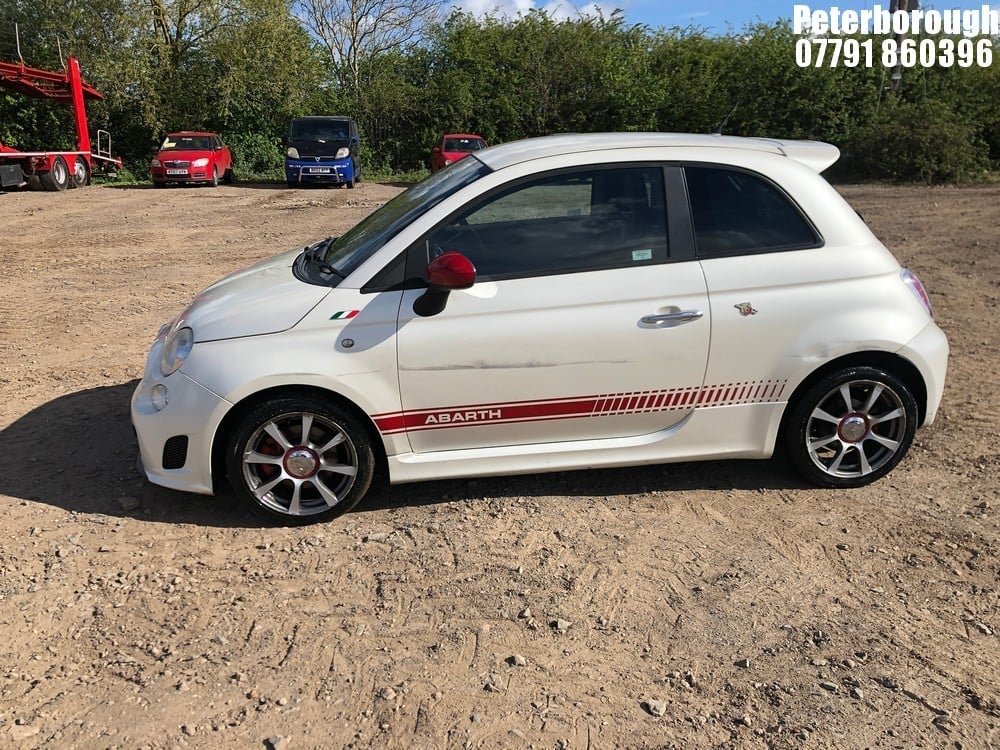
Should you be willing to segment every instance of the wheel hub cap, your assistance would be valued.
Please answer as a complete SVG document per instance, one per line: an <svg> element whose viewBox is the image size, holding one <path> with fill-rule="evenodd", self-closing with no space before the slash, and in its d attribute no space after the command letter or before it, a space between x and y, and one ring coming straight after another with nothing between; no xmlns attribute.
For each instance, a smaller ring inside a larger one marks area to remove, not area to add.
<svg viewBox="0 0 1000 750"><path fill-rule="evenodd" d="M841 420L838 431L842 440L851 443L856 443L863 439L868 432L868 421L863 415L855 414L851 414Z"/></svg>
<svg viewBox="0 0 1000 750"><path fill-rule="evenodd" d="M305 447L298 447L290 450L286 455L284 461L285 470L292 476L301 479L307 478L314 475L318 470L320 465L319 458L315 452Z"/></svg>

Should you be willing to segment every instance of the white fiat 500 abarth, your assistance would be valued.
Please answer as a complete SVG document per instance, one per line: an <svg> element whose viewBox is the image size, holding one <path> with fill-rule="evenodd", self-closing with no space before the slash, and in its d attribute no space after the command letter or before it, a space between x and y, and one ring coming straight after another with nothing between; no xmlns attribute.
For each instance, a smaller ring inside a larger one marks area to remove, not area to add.
<svg viewBox="0 0 1000 750"><path fill-rule="evenodd" d="M257 263L210 286L158 334L131 405L143 466L150 482L209 495L227 479L238 496L274 519L289 523L323 520L349 509L367 493L378 462L393 482L726 458L766 458L780 448L808 480L827 487L856 487L883 477L905 456L918 426L931 423L940 404L949 348L918 277L901 267L855 212L819 174L840 155L832 144L701 135L616 133L554 136L509 143L474 153L397 196L343 235Z"/></svg>

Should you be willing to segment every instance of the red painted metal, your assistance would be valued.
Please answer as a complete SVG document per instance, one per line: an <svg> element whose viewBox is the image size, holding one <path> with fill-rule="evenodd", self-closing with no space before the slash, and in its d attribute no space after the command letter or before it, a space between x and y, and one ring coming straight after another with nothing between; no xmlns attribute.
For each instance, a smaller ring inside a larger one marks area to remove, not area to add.
<svg viewBox="0 0 1000 750"><path fill-rule="evenodd" d="M0 62L0 87L8 89L32 98L49 99L68 104L74 104L73 85L73 72L82 97L88 99L103 99L102 95L92 86L83 81L80 77L79 62L74 58L69 58L66 72L54 72L29 67L21 63L10 63Z"/></svg>
<svg viewBox="0 0 1000 750"><path fill-rule="evenodd" d="M0 62L0 88L10 90L28 97L53 100L70 106L73 111L76 146L75 151L22 151L0 144L0 162L19 165L25 175L40 175L51 170L56 159L61 156L71 171L79 156L86 162L88 170L92 171L95 160L100 160L121 168L121 160L106 154L93 154L87 121L85 104L86 100L98 100L104 98L95 88L82 80L78 59L69 57L65 72L55 72L29 67L22 63L12 63Z"/></svg>
<svg viewBox="0 0 1000 750"><path fill-rule="evenodd" d="M91 152L91 147L87 124L83 90L83 85L78 61L74 58L69 58L67 68L70 92L72 97L72 103L77 141L77 149L86 152Z"/></svg>

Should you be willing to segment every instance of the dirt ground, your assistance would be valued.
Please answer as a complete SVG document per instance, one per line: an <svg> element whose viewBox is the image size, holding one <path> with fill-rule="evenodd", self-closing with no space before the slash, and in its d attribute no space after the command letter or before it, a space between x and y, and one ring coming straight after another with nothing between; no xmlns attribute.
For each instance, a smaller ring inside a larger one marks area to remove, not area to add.
<svg viewBox="0 0 1000 750"><path fill-rule="evenodd" d="M367 183L354 190L301 190L241 184L213 189L89 188L62 193L0 193L0 513L0 747L11 748L946 748L1000 748L1000 539L1000 316L1000 188L846 187L842 190L901 261L921 274L952 344L949 379L938 422L921 432L909 457L887 478L869 489L830 491L804 486L783 461L710 463L435 483L376 489L362 507L327 525L271 529L228 497L209 498L154 488L139 474L127 407L154 333L206 284L255 260L347 228L399 189Z"/></svg>

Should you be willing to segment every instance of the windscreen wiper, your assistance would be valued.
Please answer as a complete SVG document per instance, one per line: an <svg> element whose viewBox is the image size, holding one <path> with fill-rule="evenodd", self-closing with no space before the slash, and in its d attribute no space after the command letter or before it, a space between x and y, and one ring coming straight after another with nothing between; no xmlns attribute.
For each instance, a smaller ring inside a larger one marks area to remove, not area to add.
<svg viewBox="0 0 1000 750"><path fill-rule="evenodd" d="M332 236L306 249L306 257L307 261L316 263L320 271L328 275L336 275L342 279L346 279L346 275L330 264L326 262L326 257L330 249L338 238Z"/></svg>

